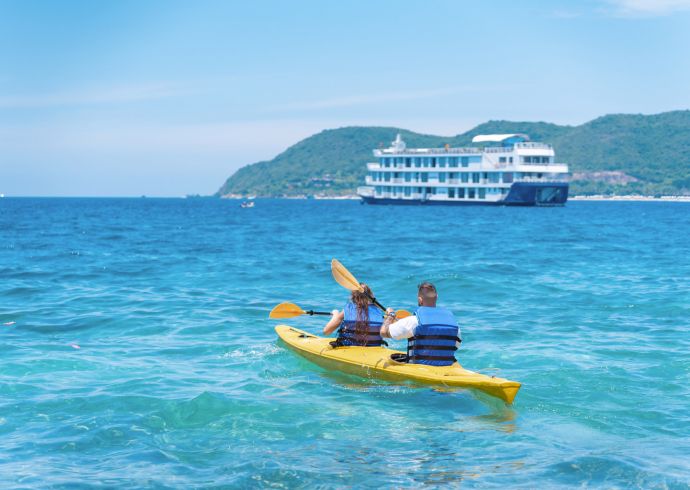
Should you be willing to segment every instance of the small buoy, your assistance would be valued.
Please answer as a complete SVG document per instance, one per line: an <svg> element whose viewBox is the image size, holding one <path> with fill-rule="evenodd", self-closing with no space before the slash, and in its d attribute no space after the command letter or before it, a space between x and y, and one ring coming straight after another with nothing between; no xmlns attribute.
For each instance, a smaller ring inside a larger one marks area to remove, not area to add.
<svg viewBox="0 0 690 490"><path fill-rule="evenodd" d="M73 347L75 349L80 349L80 346L76 344L70 344L72 348Z"/></svg>
<svg viewBox="0 0 690 490"><path fill-rule="evenodd" d="M3 324L6 326L10 326L15 324L17 322L13 321L10 321Z"/></svg>

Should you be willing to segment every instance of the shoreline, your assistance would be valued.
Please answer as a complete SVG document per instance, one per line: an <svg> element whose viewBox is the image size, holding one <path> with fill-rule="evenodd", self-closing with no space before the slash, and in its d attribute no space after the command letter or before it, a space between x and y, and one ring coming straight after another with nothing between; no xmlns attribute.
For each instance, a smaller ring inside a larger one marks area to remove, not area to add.
<svg viewBox="0 0 690 490"><path fill-rule="evenodd" d="M631 195L615 196L593 195L591 196L573 196L568 198L568 201L641 201L650 202L654 201L663 202L690 202L690 196L662 196L658 197L650 196ZM332 200L356 200L361 199L357 196L349 195L342 195L338 196L315 196L311 197L303 196L261 196L254 199L277 199ZM234 195L236 196L221 196L222 199L235 199L240 200L249 198Z"/></svg>
<svg viewBox="0 0 690 490"><path fill-rule="evenodd" d="M690 196L659 196L661 197L649 196L632 195L622 196L613 196L594 195L590 196L573 196L568 198L568 201L650 201L673 202L690 202Z"/></svg>

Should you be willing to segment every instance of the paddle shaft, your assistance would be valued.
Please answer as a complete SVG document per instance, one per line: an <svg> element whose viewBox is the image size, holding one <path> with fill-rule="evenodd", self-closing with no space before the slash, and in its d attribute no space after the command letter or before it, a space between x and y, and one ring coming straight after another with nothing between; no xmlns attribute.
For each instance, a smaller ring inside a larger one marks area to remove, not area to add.
<svg viewBox="0 0 690 490"><path fill-rule="evenodd" d="M308 315L316 315L327 316L331 316L331 313L329 312L321 312L310 310L308 311L303 312Z"/></svg>
<svg viewBox="0 0 690 490"><path fill-rule="evenodd" d="M376 298L371 295L367 295L369 298L373 303L375 305L379 308L380 308L382 312L386 312L386 308L381 305L377 300Z"/></svg>

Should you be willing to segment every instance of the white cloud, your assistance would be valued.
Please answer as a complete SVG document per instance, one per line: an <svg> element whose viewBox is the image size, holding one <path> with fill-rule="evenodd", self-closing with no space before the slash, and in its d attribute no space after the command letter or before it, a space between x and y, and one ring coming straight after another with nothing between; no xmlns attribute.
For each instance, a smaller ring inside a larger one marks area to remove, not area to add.
<svg viewBox="0 0 690 490"><path fill-rule="evenodd" d="M83 105L102 104L146 100L157 99L188 94L190 90L178 84L166 83L154 83L152 84L126 85L106 87L38 94L28 94L0 95L0 108L38 108L60 106Z"/></svg>
<svg viewBox="0 0 690 490"><path fill-rule="evenodd" d="M667 15L674 12L690 10L690 0L608 0L608 3L615 8L615 13L624 16L654 16Z"/></svg>

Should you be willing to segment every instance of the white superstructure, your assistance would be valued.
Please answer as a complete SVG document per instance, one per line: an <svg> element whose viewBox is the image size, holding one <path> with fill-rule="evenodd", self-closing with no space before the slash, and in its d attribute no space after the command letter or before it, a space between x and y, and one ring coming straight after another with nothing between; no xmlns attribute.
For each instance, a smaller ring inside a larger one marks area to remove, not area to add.
<svg viewBox="0 0 690 490"><path fill-rule="evenodd" d="M409 149L399 134L388 149L373 150L377 161L367 164L366 187L359 187L358 194L368 203L404 204L409 203L458 203L515 204L525 205L536 204L563 204L567 198L567 187L568 165L556 162L553 148L547 144L529 141L529 136L522 134L479 135L473 138L472 143L488 143L493 145L459 148L423 148Z"/></svg>

